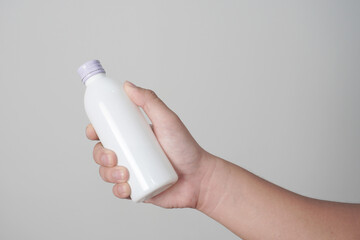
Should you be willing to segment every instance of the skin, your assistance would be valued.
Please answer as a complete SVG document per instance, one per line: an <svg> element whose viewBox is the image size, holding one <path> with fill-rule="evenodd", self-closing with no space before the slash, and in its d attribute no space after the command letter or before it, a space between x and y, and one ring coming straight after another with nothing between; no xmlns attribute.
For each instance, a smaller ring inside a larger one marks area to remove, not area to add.
<svg viewBox="0 0 360 240"><path fill-rule="evenodd" d="M317 200L299 195L279 187L262 179L242 168L207 152L196 142L177 115L162 102L153 91L138 87L129 82L125 82L124 88L131 100L145 111L152 123L153 131L159 142L178 174L179 178L178 182L164 192L146 201L147 202L165 208L194 208L214 219L243 239L333 239L360 239L360 204L341 203ZM95 162L100 165L100 176L107 182L114 183L113 192L118 198L125 199L129 198L131 191L128 181L129 174L126 168L119 166L114 152L104 148L100 142L95 145L93 154ZM99 140L91 124L86 127L86 136L92 140Z"/></svg>

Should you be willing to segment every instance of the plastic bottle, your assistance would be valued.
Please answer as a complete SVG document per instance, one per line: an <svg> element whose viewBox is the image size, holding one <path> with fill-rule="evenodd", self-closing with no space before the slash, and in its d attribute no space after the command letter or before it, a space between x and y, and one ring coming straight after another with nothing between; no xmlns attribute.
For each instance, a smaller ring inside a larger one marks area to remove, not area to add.
<svg viewBox="0 0 360 240"><path fill-rule="evenodd" d="M98 60L93 60L85 63L77 70L83 82L86 86L86 90L84 100L86 112L98 136L104 147L110 149L116 153L118 160L118 164L126 167L129 172L129 183L131 190L131 199L135 202L141 202L158 194L165 190L177 181L178 177L175 171L160 145L141 111L128 97L126 93L123 89L123 84L106 77L105 72L103 68Z"/></svg>

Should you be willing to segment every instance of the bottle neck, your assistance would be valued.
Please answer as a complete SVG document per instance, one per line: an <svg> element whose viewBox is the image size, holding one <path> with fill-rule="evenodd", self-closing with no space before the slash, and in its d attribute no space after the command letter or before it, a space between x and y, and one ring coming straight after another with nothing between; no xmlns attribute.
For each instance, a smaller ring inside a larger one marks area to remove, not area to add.
<svg viewBox="0 0 360 240"><path fill-rule="evenodd" d="M84 86L88 86L91 85L91 84L99 79L103 78L107 75L104 73L99 73L97 74L96 74L87 79L84 84L86 85Z"/></svg>

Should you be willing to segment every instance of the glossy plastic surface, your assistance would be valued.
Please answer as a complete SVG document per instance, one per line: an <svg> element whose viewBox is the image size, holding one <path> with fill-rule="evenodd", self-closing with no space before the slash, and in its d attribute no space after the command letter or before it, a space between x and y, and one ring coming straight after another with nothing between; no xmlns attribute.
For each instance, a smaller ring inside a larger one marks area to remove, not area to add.
<svg viewBox="0 0 360 240"><path fill-rule="evenodd" d="M136 202L140 202L158 194L166 189L176 182L178 177L170 162L167 158L145 118L138 107L130 100L123 89L122 83L117 82L106 77L105 73L99 73L89 78L85 83L87 87L84 100L86 112L98 135L104 147L113 150L116 154L118 158L118 164L128 168L130 176L129 182L131 189L131 199Z"/></svg>

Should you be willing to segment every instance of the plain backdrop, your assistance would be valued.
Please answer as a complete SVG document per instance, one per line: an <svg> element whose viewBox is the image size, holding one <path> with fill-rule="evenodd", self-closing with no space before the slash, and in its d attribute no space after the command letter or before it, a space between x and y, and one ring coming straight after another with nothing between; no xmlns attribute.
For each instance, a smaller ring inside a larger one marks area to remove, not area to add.
<svg viewBox="0 0 360 240"><path fill-rule="evenodd" d="M92 159L93 142L87 140L84 133L88 120L83 107L84 88L76 72L77 68L87 60L100 59L109 77L122 81L129 80L140 86L153 89L180 117L198 142L208 151L235 163L272 182L290 190L313 198L360 203L360 1L242 1L238 0L210 1L96 1L0 0L0 239L89 239L238 239L235 235L213 220L193 209L166 209L115 198L112 194L112 185L102 181L98 174L98 168Z"/></svg>

